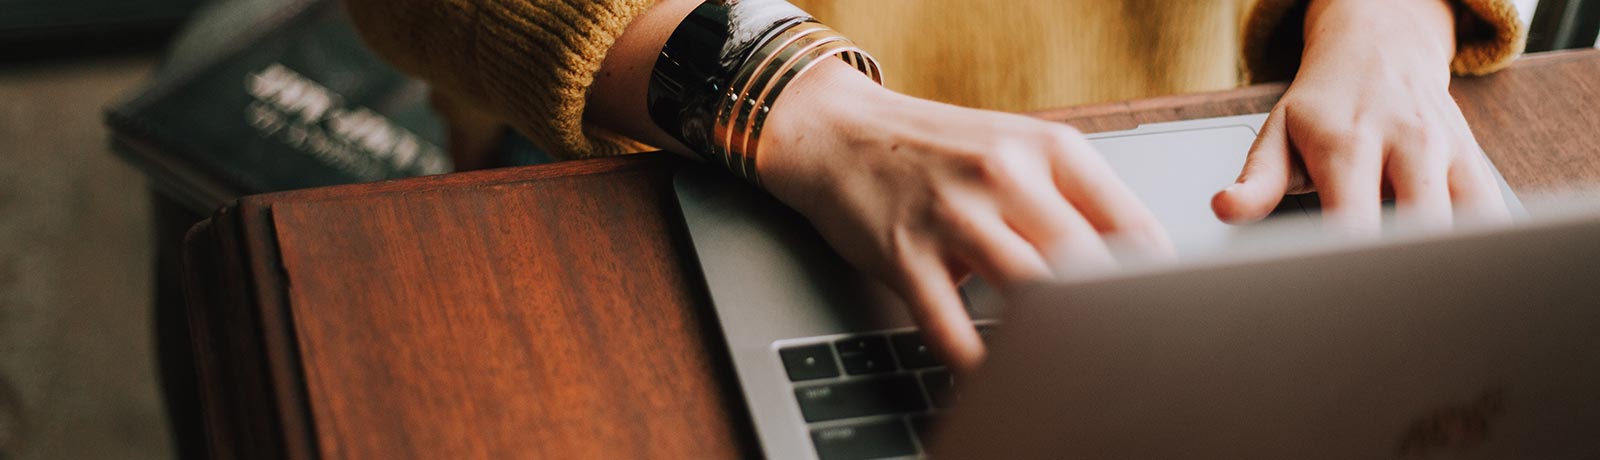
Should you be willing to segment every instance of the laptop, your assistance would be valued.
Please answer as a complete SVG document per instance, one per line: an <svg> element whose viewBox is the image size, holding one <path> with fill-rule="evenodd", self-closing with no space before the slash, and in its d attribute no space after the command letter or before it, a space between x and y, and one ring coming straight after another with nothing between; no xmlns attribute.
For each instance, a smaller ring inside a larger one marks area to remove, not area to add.
<svg viewBox="0 0 1600 460"><path fill-rule="evenodd" d="M928 434L957 399L954 377L936 361L922 343L903 305L891 291L854 270L827 246L803 218L766 195L714 171L687 168L675 178L675 188L740 385L764 453L771 459L816 459L919 458L935 445ZM1265 114L1145 125L1133 130L1090 135L1091 141L1170 233L1181 258L1201 259L1227 253L1244 253L1255 240L1255 226L1237 227L1221 223L1209 210L1210 195L1235 180ZM1010 335L997 320L1005 299L979 281L963 287L970 313L984 338ZM1317 204L1314 197L1287 197L1272 220L1310 221ZM986 371L983 380L997 385L1029 379L1027 371L1008 374ZM1522 207L1501 179L1501 188L1517 215ZM1040 350L1030 350L1012 358L1037 361ZM1001 345L992 356L998 364L1008 347ZM1075 399L1091 395L1058 394L1054 398ZM962 439L953 432L939 437ZM1121 351L1102 349L1108 357Z"/></svg>
<svg viewBox="0 0 1600 460"><path fill-rule="evenodd" d="M1568 215L1545 216L1513 226L1476 228L1443 235L1412 235L1373 244L1299 249L1025 288L1015 294L1004 328L981 372L963 387L959 404L945 414L931 439L933 459L1191 458L1340 458L1600 459L1600 282L1600 209Z"/></svg>

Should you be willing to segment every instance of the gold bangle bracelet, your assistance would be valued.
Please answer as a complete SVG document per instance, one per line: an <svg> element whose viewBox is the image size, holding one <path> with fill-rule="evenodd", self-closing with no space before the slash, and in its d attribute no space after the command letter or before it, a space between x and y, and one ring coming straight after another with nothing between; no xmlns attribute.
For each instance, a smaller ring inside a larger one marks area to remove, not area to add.
<svg viewBox="0 0 1600 460"><path fill-rule="evenodd" d="M755 167L762 131L773 104L792 80L812 68L824 58L836 56L881 84L881 70L874 59L840 34L814 21L807 21L795 25L776 34L753 53L731 81L717 109L713 125L713 150L731 172L759 187L761 181Z"/></svg>
<svg viewBox="0 0 1600 460"><path fill-rule="evenodd" d="M763 106L762 102L768 98L775 83L794 77L792 71L799 64L810 64L814 59L815 50L835 48L848 41L838 33L816 32L808 35L816 39L798 41L780 53L779 65L772 65L762 71L752 83L750 95L743 99L731 122L733 137L729 139L728 150L732 153L741 156L741 170L734 172L758 184L758 178L754 177L751 166L757 153L748 149L748 141L750 132L756 129L751 123L755 113Z"/></svg>
<svg viewBox="0 0 1600 460"><path fill-rule="evenodd" d="M744 159L746 152L734 149L734 140L743 132L743 125L738 121L740 109L756 103L754 90L759 92L783 64L795 58L799 51L810 46L818 40L826 37L827 28L816 22L805 22L783 31L755 54L747 68L751 71L743 78L734 80L729 88L731 97L724 101L727 105L719 110L719 117L715 119L718 128L714 140L728 165L730 171L749 181L749 176Z"/></svg>
<svg viewBox="0 0 1600 460"><path fill-rule="evenodd" d="M793 49L794 45L807 39L814 32L827 29L820 24L815 22L803 22L783 31L759 48L747 61L732 80L714 118L713 145L729 170L743 176L734 163L732 152L728 150L732 137L734 114L738 107L746 102L748 92L753 82L762 80L757 74L772 68L775 61L780 62L793 58L782 53L786 50Z"/></svg>
<svg viewBox="0 0 1600 460"><path fill-rule="evenodd" d="M759 184L759 176L755 175L755 161L759 154L760 144L760 136L767 118L785 88L795 79L830 57L837 56L851 64L870 62L861 58L866 57L865 53L847 41L829 43L817 48L798 59L794 63L778 80L774 81L760 99L761 103L755 108L754 115L748 126L749 132L745 135L743 148L752 182ZM876 75L876 66L864 67L857 66L858 70L869 76Z"/></svg>

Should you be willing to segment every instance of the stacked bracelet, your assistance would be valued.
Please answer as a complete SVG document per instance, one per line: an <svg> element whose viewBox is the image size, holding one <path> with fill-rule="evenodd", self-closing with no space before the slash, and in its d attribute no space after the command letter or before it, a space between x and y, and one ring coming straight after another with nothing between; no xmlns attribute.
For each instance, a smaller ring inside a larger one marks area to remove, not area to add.
<svg viewBox="0 0 1600 460"><path fill-rule="evenodd" d="M755 167L760 148L761 132L773 105L790 82L828 57L839 57L881 84L881 72L875 60L846 38L778 0L746 0L742 2L706 2L679 26L663 49L652 75L648 107L652 118L660 127L708 161L720 165L758 187L761 181Z"/></svg>
<svg viewBox="0 0 1600 460"><path fill-rule="evenodd" d="M873 59L840 34L814 21L807 21L786 28L763 44L742 66L718 107L713 137L713 147L731 172L759 187L760 181L755 168L761 131L775 101L791 81L827 57L838 56L881 84L881 71Z"/></svg>

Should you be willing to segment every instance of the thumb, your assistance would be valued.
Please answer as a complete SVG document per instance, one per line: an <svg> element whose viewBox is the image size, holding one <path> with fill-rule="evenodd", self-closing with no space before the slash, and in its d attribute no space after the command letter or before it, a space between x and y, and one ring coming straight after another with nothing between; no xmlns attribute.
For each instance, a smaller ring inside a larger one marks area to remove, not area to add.
<svg viewBox="0 0 1600 460"><path fill-rule="evenodd" d="M1242 171L1236 182L1220 191L1213 197L1212 208L1217 217L1225 222L1236 224L1258 221L1271 213L1283 198L1288 189L1291 173L1291 152L1283 109L1273 111L1266 120L1248 155Z"/></svg>

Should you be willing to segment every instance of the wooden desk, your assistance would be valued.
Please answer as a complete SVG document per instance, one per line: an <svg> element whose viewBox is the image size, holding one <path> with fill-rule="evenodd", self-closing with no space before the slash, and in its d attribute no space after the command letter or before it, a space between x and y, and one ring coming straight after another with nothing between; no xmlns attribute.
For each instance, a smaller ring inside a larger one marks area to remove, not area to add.
<svg viewBox="0 0 1600 460"><path fill-rule="evenodd" d="M652 154L247 197L194 229L188 238L192 317L215 453L220 457L379 459L433 458L746 458L760 455L670 188L671 171L685 163L665 155ZM1513 187L1522 193L1577 184L1600 184L1600 50L1533 56L1492 77L1458 81L1453 89L1481 142ZM1218 93L1179 96L1051 111L1040 116L1072 123L1087 131L1126 129L1144 123L1268 111L1284 87L1271 84Z"/></svg>

